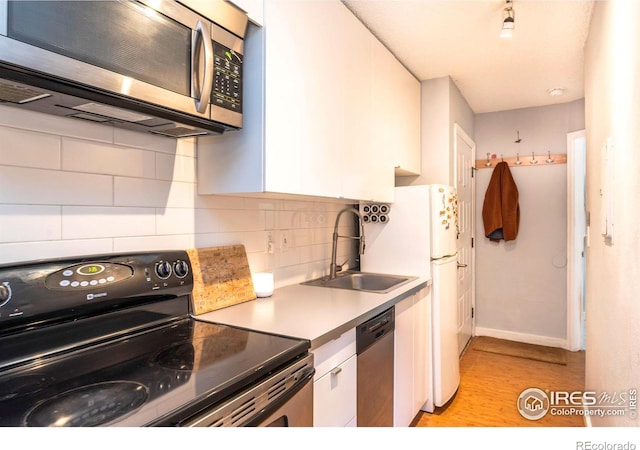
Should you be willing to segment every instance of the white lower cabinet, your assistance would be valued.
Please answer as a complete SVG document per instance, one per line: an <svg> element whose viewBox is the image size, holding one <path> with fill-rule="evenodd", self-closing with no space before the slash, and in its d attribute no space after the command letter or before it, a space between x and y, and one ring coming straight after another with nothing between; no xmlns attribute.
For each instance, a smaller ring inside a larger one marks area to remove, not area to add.
<svg viewBox="0 0 640 450"><path fill-rule="evenodd" d="M427 400L429 393L430 378L428 368L430 343L429 322L430 288L426 288L396 304L395 309L394 366L394 426L399 427L409 426Z"/></svg>
<svg viewBox="0 0 640 450"><path fill-rule="evenodd" d="M321 427L343 427L355 420L356 410L355 395L356 397L356 357L355 355L350 358L330 371L314 382L314 426Z"/></svg>
<svg viewBox="0 0 640 450"><path fill-rule="evenodd" d="M431 382L429 367L430 355L430 312L431 292L429 286L395 304L394 367L394 426L399 427L409 426L429 397ZM340 427L357 426L357 376L356 331L354 327L332 341L312 350L316 372L314 376L314 427Z"/></svg>
<svg viewBox="0 0 640 450"><path fill-rule="evenodd" d="M356 396L357 366L355 338L355 328L342 335L338 338L312 350L316 372L314 379L314 427L337 427L356 426Z"/></svg>

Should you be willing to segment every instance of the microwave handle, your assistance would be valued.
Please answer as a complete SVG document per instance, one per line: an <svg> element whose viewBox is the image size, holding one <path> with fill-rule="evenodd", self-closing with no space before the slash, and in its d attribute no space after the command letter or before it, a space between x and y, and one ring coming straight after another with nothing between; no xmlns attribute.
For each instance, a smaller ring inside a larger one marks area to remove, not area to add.
<svg viewBox="0 0 640 450"><path fill-rule="evenodd" d="M194 100L197 112L201 113L205 113L209 104L213 85L213 45L211 37L210 30L199 20L196 27L196 43L199 36L203 43L205 56L204 61L205 68L202 86L200 93L200 97ZM192 84L195 83L196 76L195 71L197 66L195 62L197 56L196 53L197 44L192 47L192 66L193 70L192 79ZM194 85L194 91L198 91Z"/></svg>

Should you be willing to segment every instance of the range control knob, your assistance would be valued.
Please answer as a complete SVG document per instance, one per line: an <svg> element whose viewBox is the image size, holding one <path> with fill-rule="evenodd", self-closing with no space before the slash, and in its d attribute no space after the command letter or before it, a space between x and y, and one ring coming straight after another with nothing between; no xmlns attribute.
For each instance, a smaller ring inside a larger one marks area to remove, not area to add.
<svg viewBox="0 0 640 450"><path fill-rule="evenodd" d="M189 269L188 265L185 261L179 260L174 263L174 267L173 268L174 272L178 278L183 278L187 276Z"/></svg>
<svg viewBox="0 0 640 450"><path fill-rule="evenodd" d="M0 307L7 303L10 300L11 296L11 290L7 281L4 283L0 283Z"/></svg>
<svg viewBox="0 0 640 450"><path fill-rule="evenodd" d="M171 264L165 261L166 262L157 263L156 266L155 270L158 277L162 279L166 279L170 276L172 271Z"/></svg>

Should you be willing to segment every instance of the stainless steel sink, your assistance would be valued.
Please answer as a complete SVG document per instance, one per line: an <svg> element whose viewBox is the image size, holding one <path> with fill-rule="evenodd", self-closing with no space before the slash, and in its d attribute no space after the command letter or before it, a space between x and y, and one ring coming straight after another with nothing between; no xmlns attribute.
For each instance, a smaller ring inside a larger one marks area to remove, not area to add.
<svg viewBox="0 0 640 450"><path fill-rule="evenodd" d="M339 274L334 278L324 277L300 283L304 285L333 288L361 291L380 293L386 293L404 284L417 278L418 277L384 274L370 273L351 271L347 271Z"/></svg>

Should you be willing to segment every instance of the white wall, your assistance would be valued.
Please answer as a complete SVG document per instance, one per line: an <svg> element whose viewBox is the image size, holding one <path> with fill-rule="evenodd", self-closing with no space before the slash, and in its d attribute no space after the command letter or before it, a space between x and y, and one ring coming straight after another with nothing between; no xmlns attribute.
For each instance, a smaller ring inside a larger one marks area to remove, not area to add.
<svg viewBox="0 0 640 450"><path fill-rule="evenodd" d="M640 212L637 206L640 195L640 92L637 87L640 76L640 1L609 1L596 3L586 48L585 90L587 147L587 208L591 215L591 246L587 249L586 324L586 389L600 393L627 392L632 388L638 389L640 377L640 302L637 297L640 290L640 236L639 232ZM608 137L612 137L614 144L614 239L609 241L602 237L603 228L600 219L602 208L599 192L601 185L602 149ZM591 417L592 424L600 426L640 426L640 417L631 417L628 411L623 417Z"/></svg>
<svg viewBox="0 0 640 450"><path fill-rule="evenodd" d="M485 194L493 169L481 169L476 172L476 333L547 345L563 346L566 339L567 189L566 164L545 165L543 153L566 154L567 133L584 128L584 100L564 104L482 114L475 116L475 138L478 159L486 158L486 152L506 157L520 155L523 159L534 151L540 163L535 167L510 167L511 172L518 188L521 216L518 236L515 241L494 243L485 237L482 213ZM522 143L515 144L518 130Z"/></svg>
<svg viewBox="0 0 640 450"><path fill-rule="evenodd" d="M451 78L449 78L449 103L450 107L449 112L449 146L451 157L451 165L449 175L451 184L455 177L453 170L454 162L453 164L455 141L455 124L458 124L470 138L474 139L475 133L475 115L457 86Z"/></svg>
<svg viewBox="0 0 640 450"><path fill-rule="evenodd" d="M36 259L104 253L152 250L198 248L241 243L245 245L252 271L272 270L278 287L323 275L328 269L331 252L331 238L336 215L344 204L333 202L320 202L314 199L284 200L196 195L197 146L194 139L176 140L117 129L82 121L55 117L1 106L0 114L0 264ZM339 247L339 263L353 253L351 245L343 239ZM341 224L341 234L349 233L354 227L345 215ZM269 236L273 237L275 252L269 255L266 250ZM288 239L287 249L280 248L283 237Z"/></svg>

